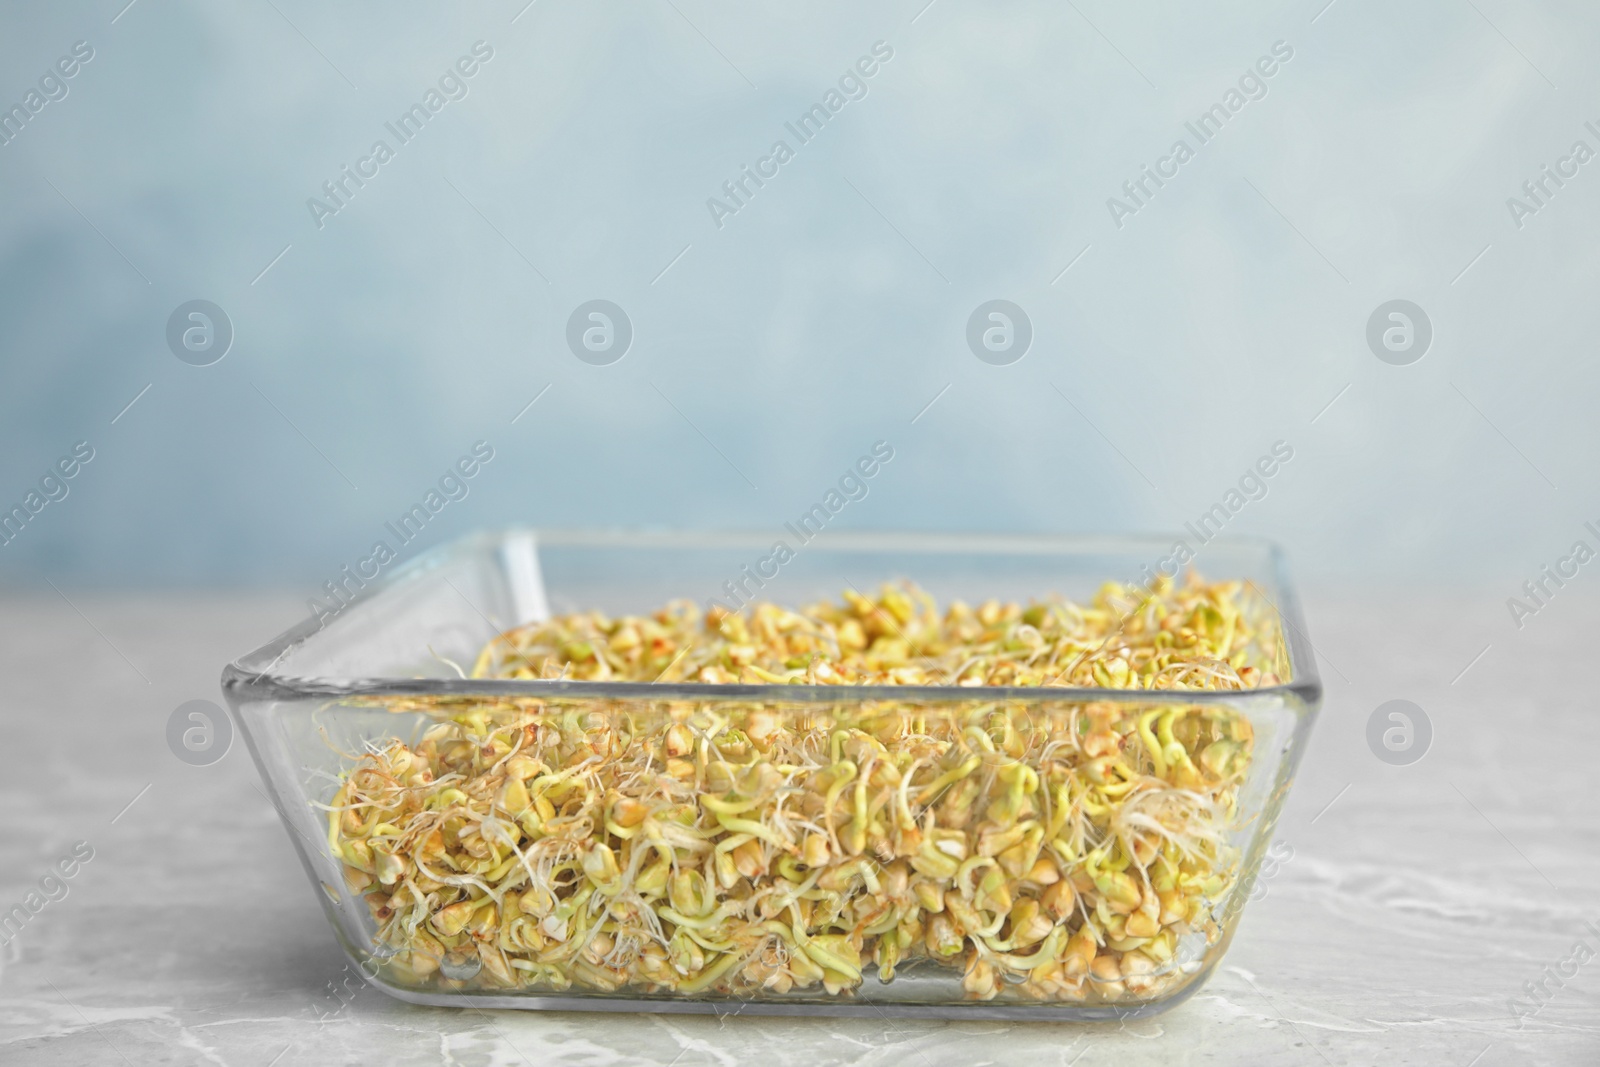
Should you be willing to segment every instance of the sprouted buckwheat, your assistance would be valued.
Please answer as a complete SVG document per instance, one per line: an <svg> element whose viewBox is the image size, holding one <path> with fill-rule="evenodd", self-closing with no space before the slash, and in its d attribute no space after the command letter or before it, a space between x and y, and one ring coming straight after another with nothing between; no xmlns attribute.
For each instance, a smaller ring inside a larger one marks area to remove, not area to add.
<svg viewBox="0 0 1600 1067"><path fill-rule="evenodd" d="M569 615L499 634L480 654L472 677L816 685L949 685L974 687L970 702L877 700L785 705L780 695L739 703L653 698L382 698L392 711L426 711L437 719L414 747L394 738L359 755L328 808L328 844L373 915L389 981L416 988L551 992L573 989L646 995L849 996L872 966L881 982L924 960L959 968L969 999L1114 1002L1144 998L1184 979L1178 939L1220 937L1213 909L1235 881L1240 857L1228 840L1254 740L1249 720L1228 705L1184 703L1184 690L1243 690L1277 683L1282 651L1273 615L1238 582L1205 584L1192 576L1183 584L1165 580L1148 595L1111 583L1086 606L1064 601L937 606L909 583L794 612L762 602L737 615L677 601L648 616ZM1171 691L1163 704L981 696L983 686L1090 687Z"/></svg>

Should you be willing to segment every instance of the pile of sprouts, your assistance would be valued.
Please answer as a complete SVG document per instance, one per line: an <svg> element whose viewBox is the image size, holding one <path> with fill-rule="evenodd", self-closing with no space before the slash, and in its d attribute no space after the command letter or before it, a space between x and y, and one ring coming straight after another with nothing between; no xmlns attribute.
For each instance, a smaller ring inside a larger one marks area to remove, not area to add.
<svg viewBox="0 0 1600 1067"><path fill-rule="evenodd" d="M1064 602L952 604L944 611L910 584L792 612L764 602L735 614L675 602L648 616L570 615L502 633L481 652L475 678L973 686L962 700L841 699L836 701L448 697L382 698L391 711L425 711L433 721L418 740L373 743L355 759L328 808L328 847L371 912L387 978L409 988L746 998L851 996L871 971L882 983L909 969L956 968L968 999L1111 1003L1146 998L1183 981L1195 969L1193 948L1219 939L1218 911L1239 874L1237 793L1251 764L1251 723L1232 706L1184 702L1183 690L1249 689L1278 682L1279 632L1241 584L1188 579L1141 594L1110 584L1088 606ZM1169 690L1162 703L1050 698L1050 686ZM982 692L991 686L1044 687L1036 696Z"/></svg>

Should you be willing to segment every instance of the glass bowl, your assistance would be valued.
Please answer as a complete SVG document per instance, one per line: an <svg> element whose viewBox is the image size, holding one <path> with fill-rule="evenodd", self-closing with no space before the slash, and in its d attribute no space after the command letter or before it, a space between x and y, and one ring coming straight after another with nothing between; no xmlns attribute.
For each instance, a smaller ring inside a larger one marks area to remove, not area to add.
<svg viewBox="0 0 1600 1067"><path fill-rule="evenodd" d="M1208 581L1239 580L1241 611L1258 621L1266 686L1233 690L492 680L465 677L487 640L512 627L578 611L644 614L678 597L736 608L747 597L799 606L909 578L943 602L1066 597L1085 604L1107 580L1138 587L1175 568L1175 543L1152 537L1095 538L829 534L791 546L761 535L513 530L467 537L370 580L351 572L308 605L308 619L223 670L223 691L339 943L372 984L409 1003L518 1008L1084 1020L1142 1016L1180 1004L1206 981L1233 937L1321 699L1321 684L1279 550L1266 542L1212 540L1194 563ZM548 790L536 805L507 780L475 823L440 811L431 845L415 843L415 870L386 852L392 814L351 799L390 795L425 756L441 772L459 757ZM561 771L530 759L513 767L506 738L517 746L590 744L594 756ZM689 790L686 802L643 816L635 799L649 788ZM738 814L789 789L795 810L758 824ZM773 735L811 755L809 772L764 758ZM650 774L602 781L607 759L642 759ZM364 823L371 836L358 843L343 831ZM1161 773L1128 793L1133 776Z"/></svg>

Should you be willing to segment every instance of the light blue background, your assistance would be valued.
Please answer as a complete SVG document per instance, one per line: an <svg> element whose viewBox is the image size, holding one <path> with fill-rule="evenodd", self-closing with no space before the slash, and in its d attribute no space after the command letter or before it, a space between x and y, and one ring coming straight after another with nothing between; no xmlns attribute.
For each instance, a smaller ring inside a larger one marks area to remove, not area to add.
<svg viewBox="0 0 1600 1067"><path fill-rule="evenodd" d="M0 155L0 502L17 503L49 464L87 438L97 457L0 555L0 580L15 586L277 585L310 593L360 555L479 438L497 455L406 553L477 527L515 523L777 529L809 507L877 439L897 454L839 526L994 531L1175 530L1213 503L1279 438L1295 456L1228 528L1278 538L1310 581L1448 582L1485 588L1490 610L1600 519L1596 457L1595 274L1600 162L1591 163L1519 231L1505 201L1600 119L1594 58L1600 15L1582 2L1237 2L1220 11L1175 2L792 4L502 2L469 4L137 1L87 4L9 5L0 19L0 103L10 104L80 38L96 56ZM452 102L320 231L305 204L480 38L495 49L463 100ZM895 58L720 231L704 203L881 38ZM1281 39L1295 54L1222 134L1119 230L1105 203ZM163 341L167 315L193 297L221 304L238 334L225 360L200 369L176 360ZM1030 313L1036 338L1019 364L990 367L965 348L966 317L990 298L1012 299ZM1399 296L1427 309L1436 337L1422 362L1399 368L1376 360L1363 337L1372 309ZM590 367L565 348L567 314L594 297L626 308L636 337L621 363Z"/></svg>

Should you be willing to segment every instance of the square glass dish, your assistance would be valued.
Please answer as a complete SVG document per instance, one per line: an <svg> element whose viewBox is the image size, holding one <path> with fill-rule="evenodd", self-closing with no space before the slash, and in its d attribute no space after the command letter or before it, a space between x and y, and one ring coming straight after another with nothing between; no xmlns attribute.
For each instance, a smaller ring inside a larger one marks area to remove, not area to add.
<svg viewBox="0 0 1600 1067"><path fill-rule="evenodd" d="M1321 699L1321 683L1278 549L1261 541L1211 541L1196 564L1226 599L1174 612L1173 544L1165 539L830 534L791 551L757 535L511 531L474 536L426 554L368 585L354 576L310 618L223 670L224 694L341 946L374 985L410 1003L553 1009L850 1014L1057 1020L1135 1017L1180 1004L1210 976L1234 934ZM825 633L905 662L905 629L955 618L1016 663L1066 666L976 683L966 663L937 685L912 672L888 684L791 684L816 658L794 657L757 685L737 644L718 652L729 671L677 677L700 653L640 620L649 649L620 615L693 618L703 630L750 597L794 607L837 600L842 592L863 614ZM561 637L530 677L481 677L486 646L502 632L582 612L610 638L609 657L659 655L662 681L595 680L611 672L582 636ZM1178 646L1217 652L1154 687L1128 688L1127 666ZM909 580L941 605L918 617L912 600L873 592ZM1056 638L1063 620L1099 627L1095 648ZM1230 679L1231 688L1208 688L1190 670Z"/></svg>

